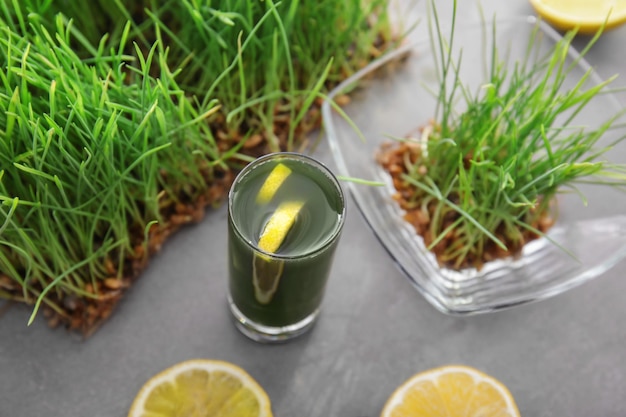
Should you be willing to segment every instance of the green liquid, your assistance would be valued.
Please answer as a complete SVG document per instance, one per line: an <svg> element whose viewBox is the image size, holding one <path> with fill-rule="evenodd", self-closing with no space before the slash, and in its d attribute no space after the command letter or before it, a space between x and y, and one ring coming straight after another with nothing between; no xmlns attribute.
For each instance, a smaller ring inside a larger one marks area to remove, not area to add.
<svg viewBox="0 0 626 417"><path fill-rule="evenodd" d="M307 162L285 156L275 159L270 159L254 167L238 179L231 192L231 207L229 219L229 248L230 294L237 308L250 320L266 326L279 327L294 324L306 318L317 310L322 300L342 222L344 203L342 195L334 181L323 171ZM265 225L281 203L287 201L300 201L305 202L294 223L274 256L261 255L259 260L258 242ZM270 173L279 162L293 171L281 185L269 203L260 205L256 201L256 196ZM261 273L269 273L271 279L278 274L276 291L263 303L255 293L254 276L254 259L265 268Z"/></svg>

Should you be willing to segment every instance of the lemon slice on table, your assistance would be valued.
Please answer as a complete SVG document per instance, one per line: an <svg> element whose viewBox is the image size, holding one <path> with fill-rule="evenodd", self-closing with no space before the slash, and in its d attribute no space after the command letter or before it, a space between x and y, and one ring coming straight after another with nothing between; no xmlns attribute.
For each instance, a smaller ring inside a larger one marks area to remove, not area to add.
<svg viewBox="0 0 626 417"><path fill-rule="evenodd" d="M388 400L380 417L520 417L519 412L512 396L507 388L496 379L473 368L464 366L445 366L416 374L397 388Z"/></svg>
<svg viewBox="0 0 626 417"><path fill-rule="evenodd" d="M578 32L582 34L594 34L604 25L605 30L613 28L626 22L626 0L530 0L530 2L540 16L549 23L558 29L563 30L567 30L578 28Z"/></svg>
<svg viewBox="0 0 626 417"><path fill-rule="evenodd" d="M263 184L257 195L256 202L261 205L266 204L271 201L276 192L292 171L289 167L279 162L273 169Z"/></svg>
<svg viewBox="0 0 626 417"><path fill-rule="evenodd" d="M128 417L268 417L272 417L270 401L265 391L248 373L236 365L223 361L203 359L193 359L175 365L150 378L141 388L131 406Z"/></svg>
<svg viewBox="0 0 626 417"><path fill-rule="evenodd" d="M270 253L275 253L280 247L294 223L304 203L300 201L293 202L285 202L279 205L266 224L259 240L258 247L264 251ZM270 302L278 287L282 273L284 265L282 261L273 259L267 255L256 253L253 259L253 283L255 291L255 297L259 303L266 304Z"/></svg>

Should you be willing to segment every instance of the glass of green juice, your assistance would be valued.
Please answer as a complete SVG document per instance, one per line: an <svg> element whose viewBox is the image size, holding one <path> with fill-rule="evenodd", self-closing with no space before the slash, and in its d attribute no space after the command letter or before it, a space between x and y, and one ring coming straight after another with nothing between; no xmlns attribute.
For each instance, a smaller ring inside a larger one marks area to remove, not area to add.
<svg viewBox="0 0 626 417"><path fill-rule="evenodd" d="M319 313L334 255L345 220L345 198L339 182L330 170L313 158L298 153L280 152L260 157L245 167L236 178L228 196L228 212L229 306L238 329L249 338L261 342L279 342L288 340L305 332L312 327Z"/></svg>

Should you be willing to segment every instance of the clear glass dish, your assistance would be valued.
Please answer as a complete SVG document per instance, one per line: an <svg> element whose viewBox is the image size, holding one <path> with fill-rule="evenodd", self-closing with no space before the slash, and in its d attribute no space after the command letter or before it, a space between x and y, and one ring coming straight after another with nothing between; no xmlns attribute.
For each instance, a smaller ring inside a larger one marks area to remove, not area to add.
<svg viewBox="0 0 626 417"><path fill-rule="evenodd" d="M551 297L601 275L626 256L626 194L608 186L580 186L588 201L586 205L578 195L558 195L559 217L547 236L567 250L569 254L544 237L527 244L520 258L494 261L487 264L480 270L468 269L457 271L441 267L411 226L402 219L403 213L391 196L394 192L389 176L374 160L380 145L390 137L405 137L426 123L434 115L435 97L430 93L437 85L436 70L430 44L427 39L403 47L374 62L338 86L329 94L329 100L349 91L351 100L343 110L363 134L364 140L350 124L325 101L322 110L326 132L340 175L386 183L383 188L348 182L347 187L360 211L379 240L421 294L439 310L449 314L471 314L489 312ZM538 27L539 36L534 46L546 51L562 37L548 26L531 17L496 22L497 44L501 54L507 50L512 64L525 53L531 33ZM455 47L464 49L460 76L464 84L479 86L485 81L483 58L491 46L481 24L456 28ZM572 123L596 127L621 108L615 97L608 93L596 97ZM613 162L626 161L626 143L622 143L605 155ZM590 66L581 59L568 80L570 88ZM611 131L601 140L608 143L616 138L620 132ZM574 60L579 54L571 47L568 59ZM596 84L603 81L594 73L591 82Z"/></svg>

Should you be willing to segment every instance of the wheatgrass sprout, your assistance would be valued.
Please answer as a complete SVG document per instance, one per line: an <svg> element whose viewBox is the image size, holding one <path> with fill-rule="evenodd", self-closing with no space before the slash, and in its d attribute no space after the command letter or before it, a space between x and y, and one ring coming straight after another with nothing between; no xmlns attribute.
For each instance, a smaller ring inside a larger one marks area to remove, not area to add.
<svg viewBox="0 0 626 417"><path fill-rule="evenodd" d="M364 66L393 42L387 9L389 0L312 1L292 0L230 0L208 1L186 0L122 0L79 2L71 0L25 0L25 9L38 12L47 23L58 11L74 21L74 26L92 43L98 43L104 29L113 45L121 32L119 22L133 21L130 37L146 52L156 43L162 56L167 54L168 67L181 72L176 76L180 87L189 95L193 95L203 104L216 98L221 104L220 116L212 121L213 132L233 146L249 139L247 146L253 154L294 148L300 144L306 133L318 125L320 118L315 102L331 86ZM19 0L0 0L14 4ZM93 20L82 16L98 16Z"/></svg>
<svg viewBox="0 0 626 417"><path fill-rule="evenodd" d="M155 26L154 31L144 23L137 26L144 38L150 39L150 32L154 32L161 45L170 47L170 63L183 63L179 80L185 90L199 97L216 97L222 106L224 120L218 119L212 127L221 135L230 138L233 144L250 137L261 137L265 152L293 148L319 121L319 112L310 110L319 94L327 89L330 84L344 78L363 66L391 42L390 28L387 12L388 0L364 0L341 2L331 0L307 1L267 1L227 0L202 5L194 0L183 0L176 2L166 2L156 9L147 10L150 20ZM214 74L222 74L217 80Z"/></svg>
<svg viewBox="0 0 626 417"><path fill-rule="evenodd" d="M87 63L70 48L72 29L59 14L54 33L38 24L38 17L34 15L22 34L3 24L0 30L0 221L0 296L36 304L33 318L41 302L65 315L79 298L99 298L104 281L115 287L114 281L136 273L149 249L147 237L166 228L162 214L166 207L198 200L224 162L205 120L219 109L213 101L202 107L188 100L174 79L156 45L144 56L140 50L134 57L98 49ZM125 50L126 35L122 35L118 50ZM158 79L149 76L156 66L159 70ZM150 229L155 222L161 225Z"/></svg>
<svg viewBox="0 0 626 417"><path fill-rule="evenodd" d="M435 92L437 99L437 108L432 122L423 129L426 133L425 150L418 147L406 147L405 172L402 176L407 197L403 205L422 212L412 217L425 219L421 232L429 248L433 250L442 264L455 268L476 267L495 257L518 254L528 240L544 235L553 221L551 207L558 192L575 188L580 182L594 182L616 186L626 185L625 166L611 164L602 157L613 146L623 140L623 136L608 145L598 142L624 113L617 113L597 127L577 126L570 123L599 94L604 94L614 77L598 84L591 83L592 69L587 70L573 87L566 87L566 79L598 37L594 37L573 64L567 53L575 33L569 32L547 53L537 53L538 30L531 36L526 56L518 62L508 62L496 46L497 28L494 22L491 31L488 77L478 91L471 90L460 76L461 61L462 50L458 56L453 52L455 20L449 34L443 34L435 9L431 27L431 38L439 72L439 91Z"/></svg>
<svg viewBox="0 0 626 417"><path fill-rule="evenodd" d="M65 20L74 19L76 28L75 37L72 41L72 45L80 56L87 56L93 52L91 45L97 45L102 39L104 34L109 34L109 38L113 38L117 43L124 30L126 21L116 7L111 7L116 1L100 0L81 1L67 0L0 0L0 9L5 18L5 22L14 30L20 32L26 32L28 25L28 16L37 17L42 24L46 25L48 30L54 31L56 15L62 13ZM85 38L80 43L78 37Z"/></svg>

